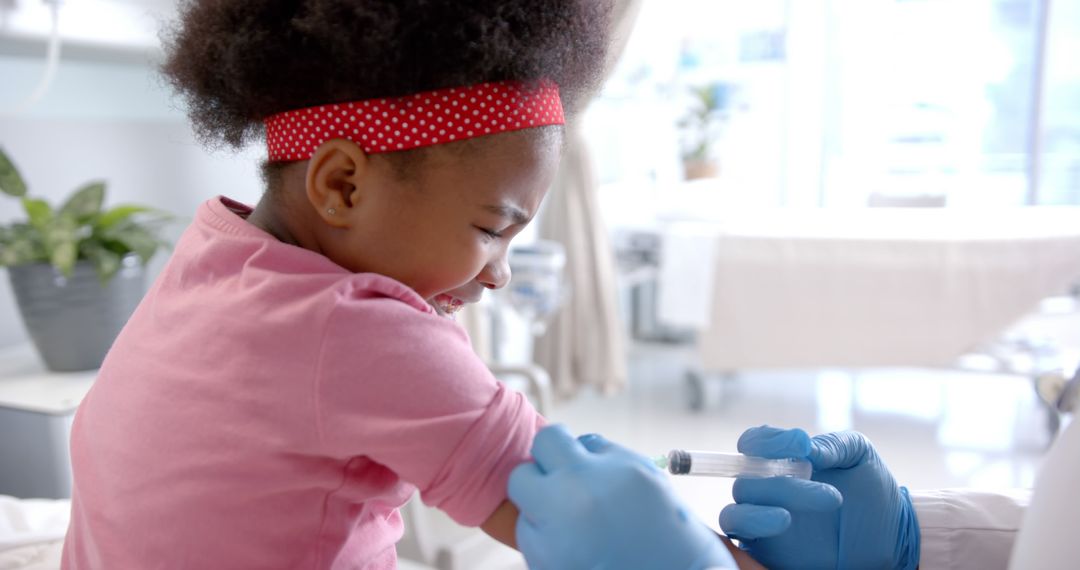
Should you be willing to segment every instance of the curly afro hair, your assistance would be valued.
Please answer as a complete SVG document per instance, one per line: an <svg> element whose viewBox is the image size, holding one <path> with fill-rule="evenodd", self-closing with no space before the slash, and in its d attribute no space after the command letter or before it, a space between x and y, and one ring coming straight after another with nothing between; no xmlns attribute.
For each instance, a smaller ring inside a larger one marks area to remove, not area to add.
<svg viewBox="0 0 1080 570"><path fill-rule="evenodd" d="M237 147L262 136L262 120L275 113L316 105L391 96L492 81L550 78L560 85L564 104L571 114L597 84L608 38L609 2L602 0L188 0L181 5L179 23L166 34L166 58L162 69L171 84L186 100L195 131L206 144Z"/></svg>

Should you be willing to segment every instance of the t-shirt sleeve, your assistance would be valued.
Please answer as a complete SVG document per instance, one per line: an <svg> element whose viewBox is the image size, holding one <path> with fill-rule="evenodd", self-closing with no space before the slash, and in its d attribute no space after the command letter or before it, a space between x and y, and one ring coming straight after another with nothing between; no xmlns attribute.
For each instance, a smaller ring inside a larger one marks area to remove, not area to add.
<svg viewBox="0 0 1080 570"><path fill-rule="evenodd" d="M418 487L424 503L441 509L461 524L471 526L481 525L507 496L507 482L512 468L530 459L529 451L534 435L545 421L520 393L505 388L474 353L464 331L452 321L418 309L398 299L343 300L328 320L317 371L316 397L320 439L330 454L340 457L364 456L393 470L401 479Z"/></svg>

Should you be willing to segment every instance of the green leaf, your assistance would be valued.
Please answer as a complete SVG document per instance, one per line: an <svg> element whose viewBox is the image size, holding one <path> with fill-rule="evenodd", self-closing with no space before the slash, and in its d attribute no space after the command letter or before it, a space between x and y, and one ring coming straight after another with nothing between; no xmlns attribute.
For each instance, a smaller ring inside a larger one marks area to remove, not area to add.
<svg viewBox="0 0 1080 570"><path fill-rule="evenodd" d="M155 210L148 207L136 205L119 205L107 211L100 216L96 222L95 226L102 230L111 228L118 223L127 219L134 214L148 212L154 212Z"/></svg>
<svg viewBox="0 0 1080 570"><path fill-rule="evenodd" d="M81 252L83 256L92 262L98 275L99 279L103 284L108 282L120 269L122 262L122 256L107 249L98 242L92 241L84 241L80 246Z"/></svg>
<svg viewBox="0 0 1080 570"><path fill-rule="evenodd" d="M102 234L108 240L118 242L130 251L138 255L143 263L147 263L161 245L160 241L154 233L130 220L115 225Z"/></svg>
<svg viewBox="0 0 1080 570"><path fill-rule="evenodd" d="M63 205L59 211L60 215L69 215L81 222L89 221L101 211L105 193L105 184L101 182L94 182L86 185L76 191Z"/></svg>
<svg viewBox="0 0 1080 570"><path fill-rule="evenodd" d="M53 212L51 206L43 199L23 198L22 203L31 224L40 231L44 232L48 227L53 218Z"/></svg>
<svg viewBox="0 0 1080 570"><path fill-rule="evenodd" d="M19 265L29 263L47 261L48 255L40 232L28 224L24 223L14 223L9 226L0 228L0 265L6 266Z"/></svg>
<svg viewBox="0 0 1080 570"><path fill-rule="evenodd" d="M45 250L50 263L64 275L69 276L78 257L78 244L80 240L80 225L70 216L53 217L53 222L46 227L41 233Z"/></svg>
<svg viewBox="0 0 1080 570"><path fill-rule="evenodd" d="M48 259L44 253L44 249L30 242L22 241L6 246L0 247L0 265L5 266L9 266L20 265L44 261Z"/></svg>
<svg viewBox="0 0 1080 570"><path fill-rule="evenodd" d="M27 190L25 182L15 166L4 151L0 148L0 191L14 197L21 197L25 196Z"/></svg>
<svg viewBox="0 0 1080 570"><path fill-rule="evenodd" d="M0 266L8 267L22 264L22 260L25 254L20 252L18 246L6 244L0 246Z"/></svg>
<svg viewBox="0 0 1080 570"><path fill-rule="evenodd" d="M60 242L54 247L50 253L50 263L65 276L70 276L73 270L78 254L77 242L74 240Z"/></svg>

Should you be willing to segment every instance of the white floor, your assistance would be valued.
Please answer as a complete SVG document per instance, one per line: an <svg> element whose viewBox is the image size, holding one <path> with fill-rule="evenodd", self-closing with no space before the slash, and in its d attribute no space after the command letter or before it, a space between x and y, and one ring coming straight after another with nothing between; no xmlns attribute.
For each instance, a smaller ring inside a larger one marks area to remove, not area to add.
<svg viewBox="0 0 1080 570"><path fill-rule="evenodd" d="M1024 377L912 369L890 369L867 371L796 371L744 373L732 378L710 377L706 383L708 400L703 411L689 412L684 372L696 361L693 347L664 344L636 343L630 348L630 378L625 391L607 398L588 391L569 401L557 403L548 418L567 425L574 433L596 432L652 457L676 448L734 451L739 434L748 427L762 424L803 428L812 433L855 428L871 438L900 483L914 490L947 487L1030 487L1049 439L1045 412L1039 404L1030 381ZM729 478L672 478L673 485L705 523L717 529L717 514L731 499ZM505 548L481 567L505 570L525 568L518 554Z"/></svg>

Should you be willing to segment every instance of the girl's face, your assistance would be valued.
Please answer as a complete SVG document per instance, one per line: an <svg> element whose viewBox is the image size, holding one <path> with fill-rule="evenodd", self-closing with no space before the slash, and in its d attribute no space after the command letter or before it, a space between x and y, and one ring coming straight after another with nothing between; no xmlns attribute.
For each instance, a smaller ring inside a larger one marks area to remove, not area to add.
<svg viewBox="0 0 1080 570"><path fill-rule="evenodd" d="M431 147L414 172L402 175L377 155L369 156L370 174L350 196L350 207L343 208L348 224L327 245L325 253L339 264L353 271L381 273L405 284L444 311L451 313L465 304L479 300L484 290L504 287L511 277L507 259L510 242L534 217L556 171L561 149L561 129L537 129L494 135L467 142L472 146L464 149Z"/></svg>

